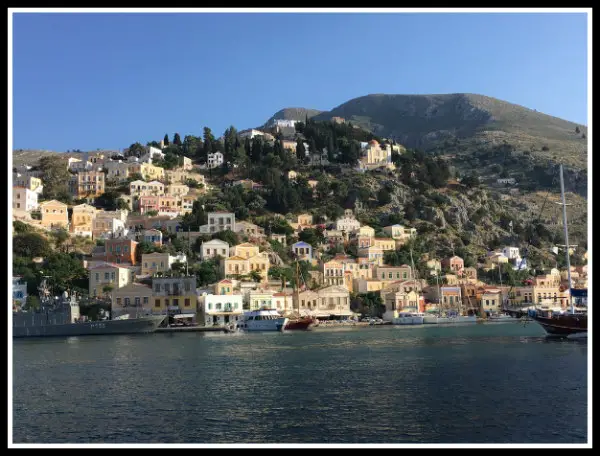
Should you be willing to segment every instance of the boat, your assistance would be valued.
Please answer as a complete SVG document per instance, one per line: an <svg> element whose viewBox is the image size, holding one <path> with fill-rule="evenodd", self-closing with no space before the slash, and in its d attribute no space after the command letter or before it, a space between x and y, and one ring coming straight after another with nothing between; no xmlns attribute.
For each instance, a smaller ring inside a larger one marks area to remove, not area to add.
<svg viewBox="0 0 600 456"><path fill-rule="evenodd" d="M299 289L299 281L300 273L299 264L296 259L296 276L293 299L296 305L298 316L297 318L289 318L285 326L284 330L307 330L311 329L318 324L318 320L311 316L306 315L304 316L300 316Z"/></svg>
<svg viewBox="0 0 600 456"><path fill-rule="evenodd" d="M283 332L288 321L288 318L282 317L276 309L260 309L258 310L248 311L243 313L243 319L237 323L237 328L243 331L276 331Z"/></svg>
<svg viewBox="0 0 600 456"><path fill-rule="evenodd" d="M71 296L65 291L61 297L51 298L48 287L45 278L40 285L40 305L39 309L13 311L13 338L40 337L60 337L98 335L108 335L146 333L154 333L166 316L146 316L138 318L123 318L111 320L87 321L84 317L80 317L80 309L75 293Z"/></svg>
<svg viewBox="0 0 600 456"><path fill-rule="evenodd" d="M518 321L518 319L506 313L502 313L500 314L492 314L486 317L486 321L489 322L513 322Z"/></svg>
<svg viewBox="0 0 600 456"><path fill-rule="evenodd" d="M561 313L536 309L530 312L529 316L543 328L548 335L553 335L573 337L587 337L587 312L576 311L573 301L573 296L581 299L580 305L587 304L587 289L573 289L572 285L569 248L568 230L564 187L563 168L561 163L560 168L561 201L560 203L563 207L563 222L565 242L565 250L568 279L570 308L567 312L561 312Z"/></svg>
<svg viewBox="0 0 600 456"><path fill-rule="evenodd" d="M312 317L308 316L304 316L296 319L289 319L285 326L284 330L308 330L316 325L316 319Z"/></svg>
<svg viewBox="0 0 600 456"><path fill-rule="evenodd" d="M418 312L400 312L397 317L393 318L392 324L397 325L422 325L424 322L425 314Z"/></svg>
<svg viewBox="0 0 600 456"><path fill-rule="evenodd" d="M392 319L392 324L397 325L423 325L426 314L418 311L419 307L419 297L421 293L417 292L417 298L416 307L417 311L413 311L401 310L398 314L398 316ZM416 271L412 255L412 248L410 251L411 262L413 274L413 280L415 285L415 289L418 290L416 278Z"/></svg>

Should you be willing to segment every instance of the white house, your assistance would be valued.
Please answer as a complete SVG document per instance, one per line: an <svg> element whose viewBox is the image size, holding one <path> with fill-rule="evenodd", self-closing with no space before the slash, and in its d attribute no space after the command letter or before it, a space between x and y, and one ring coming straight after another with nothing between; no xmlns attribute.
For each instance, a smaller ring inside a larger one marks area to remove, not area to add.
<svg viewBox="0 0 600 456"><path fill-rule="evenodd" d="M273 125L277 127L281 127L294 128L297 121L295 120L279 119L277 119L273 121Z"/></svg>
<svg viewBox="0 0 600 456"><path fill-rule="evenodd" d="M223 211L219 211L215 212L208 212L208 233L215 233L221 231L230 230L235 232L235 213L231 212L231 213Z"/></svg>
<svg viewBox="0 0 600 456"><path fill-rule="evenodd" d="M360 222L354 218L350 217L344 217L336 220L336 230L340 231L344 231L348 234L352 233L360 228Z"/></svg>
<svg viewBox="0 0 600 456"><path fill-rule="evenodd" d="M508 258L509 260L513 260L519 257L520 257L519 248L517 247L504 247L502 250L502 254Z"/></svg>
<svg viewBox="0 0 600 456"><path fill-rule="evenodd" d="M216 152L214 153L209 153L207 159L207 167L210 168L215 168L222 165L224 161L222 152Z"/></svg>
<svg viewBox="0 0 600 456"><path fill-rule="evenodd" d="M199 322L205 326L220 326L230 324L242 319L243 309L243 296L240 294L227 294L223 295L203 294L198 297L198 306L200 315Z"/></svg>
<svg viewBox="0 0 600 456"><path fill-rule="evenodd" d="M218 256L225 258L229 258L229 245L227 242L217 239L213 239L202 243L200 251L201 259L204 260Z"/></svg>
<svg viewBox="0 0 600 456"><path fill-rule="evenodd" d="M251 139L257 136L264 136L264 133L258 130L252 129L247 129L249 130L244 130L238 133L238 136L242 139L248 138Z"/></svg>
<svg viewBox="0 0 600 456"><path fill-rule="evenodd" d="M13 187L13 195L12 206L14 210L21 211L29 212L38 208L39 207L38 200L38 193L30 190L24 187Z"/></svg>

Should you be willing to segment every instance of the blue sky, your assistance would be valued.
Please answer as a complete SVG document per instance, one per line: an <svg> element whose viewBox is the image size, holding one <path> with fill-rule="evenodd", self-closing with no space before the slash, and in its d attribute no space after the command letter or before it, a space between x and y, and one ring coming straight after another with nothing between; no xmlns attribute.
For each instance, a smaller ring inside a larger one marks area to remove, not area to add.
<svg viewBox="0 0 600 456"><path fill-rule="evenodd" d="M240 130L263 124L272 114L285 107L301 107L329 110L353 98L373 93L416 94L469 92L492 96L587 126L587 16L583 13L499 13L273 14L200 14L14 13L13 24L13 147L63 151L125 148L135 141L161 140L165 133L202 135L203 126L209 126L217 137L231 124Z"/></svg>

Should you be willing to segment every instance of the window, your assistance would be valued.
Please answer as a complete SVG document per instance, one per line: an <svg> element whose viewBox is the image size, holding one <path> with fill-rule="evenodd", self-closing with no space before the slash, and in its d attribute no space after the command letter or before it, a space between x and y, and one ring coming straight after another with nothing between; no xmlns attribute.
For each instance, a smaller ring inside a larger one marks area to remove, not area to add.
<svg viewBox="0 0 600 456"><path fill-rule="evenodd" d="M190 291L191 289L191 284L189 282L185 282L184 287L185 291Z"/></svg>
<svg viewBox="0 0 600 456"><path fill-rule="evenodd" d="M155 287L155 292L159 292L161 291L161 287L160 284L156 284Z"/></svg>
<svg viewBox="0 0 600 456"><path fill-rule="evenodd" d="M388 277L390 279L394 278L393 277L393 273L391 272L389 272Z"/></svg>
<svg viewBox="0 0 600 456"><path fill-rule="evenodd" d="M173 299L173 306L178 307L179 303L177 298Z"/></svg>
<svg viewBox="0 0 600 456"><path fill-rule="evenodd" d="M119 297L116 298L116 303L117 305L121 305L121 298Z"/></svg>
<svg viewBox="0 0 600 456"><path fill-rule="evenodd" d="M110 275L107 271L104 275L104 279L107 280L109 280L110 276Z"/></svg>
<svg viewBox="0 0 600 456"><path fill-rule="evenodd" d="M141 301L140 297L135 297L134 300L135 306L139 306Z"/></svg>
<svg viewBox="0 0 600 456"><path fill-rule="evenodd" d="M147 297L143 297L143 304L146 305L149 303L149 298Z"/></svg>
<svg viewBox="0 0 600 456"><path fill-rule="evenodd" d="M167 297L165 300L165 306L167 306L168 308L169 304L169 300Z"/></svg>
<svg viewBox="0 0 600 456"><path fill-rule="evenodd" d="M486 299L485 301L485 305L488 306L490 305L489 302L490 301Z"/></svg>
<svg viewBox="0 0 600 456"><path fill-rule="evenodd" d="M400 272L397 272L396 274L396 278L399 279L400 279Z"/></svg>
<svg viewBox="0 0 600 456"><path fill-rule="evenodd" d="M115 278L115 272L111 272L111 280L113 280L114 282Z"/></svg>
<svg viewBox="0 0 600 456"><path fill-rule="evenodd" d="M126 297L125 299L124 297L124 302L125 306L129 306L130 304L130 298Z"/></svg>
<svg viewBox="0 0 600 456"><path fill-rule="evenodd" d="M407 272L403 272L402 277L404 278L402 279L407 279Z"/></svg>
<svg viewBox="0 0 600 456"><path fill-rule="evenodd" d="M186 307L190 307L190 300L191 299L187 298L185 299L184 300L184 306Z"/></svg>
<svg viewBox="0 0 600 456"><path fill-rule="evenodd" d="M160 299L155 299L155 307L160 307Z"/></svg>

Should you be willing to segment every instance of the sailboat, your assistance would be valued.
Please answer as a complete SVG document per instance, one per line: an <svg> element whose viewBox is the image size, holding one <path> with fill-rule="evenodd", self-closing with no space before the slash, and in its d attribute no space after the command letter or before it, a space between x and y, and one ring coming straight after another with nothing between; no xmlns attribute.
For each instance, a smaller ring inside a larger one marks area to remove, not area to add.
<svg viewBox="0 0 600 456"><path fill-rule="evenodd" d="M410 252L413 277L413 281L415 285L415 289L417 296L416 305L417 307L416 312L410 311L402 311L398 313L398 316L392 319L392 324L397 325L422 325L424 322L425 315L419 311L419 303L420 293L418 290L416 276L416 272L412 255L412 248Z"/></svg>
<svg viewBox="0 0 600 456"><path fill-rule="evenodd" d="M570 309L564 313L556 313L536 308L529 316L541 326L548 335L570 336L577 337L587 337L587 313L583 312L576 312L572 299L574 295L587 297L587 290L584 292L572 288L569 247L565 194L564 190L563 167L561 163L560 167L561 203L563 207L563 222L565 242L565 250L568 278Z"/></svg>
<svg viewBox="0 0 600 456"><path fill-rule="evenodd" d="M453 317L449 317L442 314L442 309L443 295L439 283L439 275L436 269L436 280L438 292L438 298L437 315L433 314L425 315L423 321L424 324L436 324L453 323L456 319Z"/></svg>
<svg viewBox="0 0 600 456"><path fill-rule="evenodd" d="M295 300L298 316L300 316L296 319L289 319L285 326L284 330L308 330L317 324L317 320L311 316L302 316L300 313L299 290L299 278L300 274L298 261L296 261L296 277L293 298L293 304Z"/></svg>

